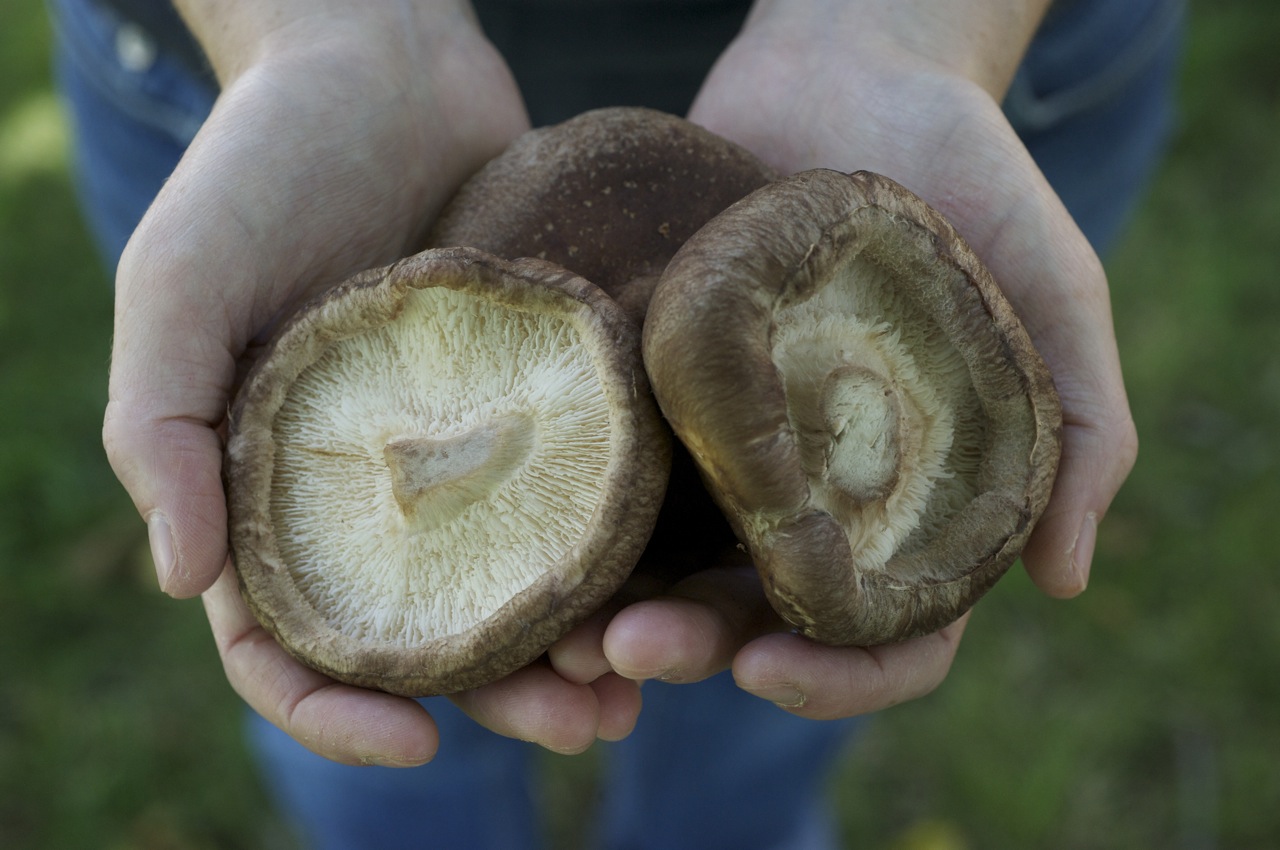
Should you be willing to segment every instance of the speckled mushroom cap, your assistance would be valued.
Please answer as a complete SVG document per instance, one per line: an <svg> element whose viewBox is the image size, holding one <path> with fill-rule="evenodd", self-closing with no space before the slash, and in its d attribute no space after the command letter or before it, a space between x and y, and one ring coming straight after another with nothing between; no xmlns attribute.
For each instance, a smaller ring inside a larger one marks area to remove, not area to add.
<svg viewBox="0 0 1280 850"><path fill-rule="evenodd" d="M934 632L963 614L1014 562L1048 500L1059 454L1061 414L1050 375L1011 308L984 267L944 218L898 184L877 175L818 170L777 181L736 204L690 239L668 266L650 306L645 329L645 363L661 407L754 559L770 601L801 632L825 643L870 646Z"/></svg>
<svg viewBox="0 0 1280 850"><path fill-rule="evenodd" d="M305 308L284 327L250 373L233 406L226 464L231 545L244 596L261 622L297 659L343 682L415 696L472 688L525 665L608 599L623 582L645 546L662 500L670 445L640 365L638 330L614 302L578 276L535 259L509 263L471 249L430 251L353 279Z"/></svg>
<svg viewBox="0 0 1280 850"><path fill-rule="evenodd" d="M776 178L776 172L745 149L684 119L647 108L614 107L590 111L557 125L528 131L468 180L442 212L426 243L435 247L466 245L506 258L537 257L572 270L599 286L640 324L661 272L684 241L726 207ZM666 500L642 566L669 582L718 560L737 543L719 510L709 498L687 453L676 446Z"/></svg>
<svg viewBox="0 0 1280 850"><path fill-rule="evenodd" d="M599 286L639 319L663 269L683 242L723 209L777 176L751 152L681 118L646 108L617 107L593 110L557 125L527 132L467 181L441 214L426 243L435 247L469 245L503 257L538 257L568 268Z"/></svg>

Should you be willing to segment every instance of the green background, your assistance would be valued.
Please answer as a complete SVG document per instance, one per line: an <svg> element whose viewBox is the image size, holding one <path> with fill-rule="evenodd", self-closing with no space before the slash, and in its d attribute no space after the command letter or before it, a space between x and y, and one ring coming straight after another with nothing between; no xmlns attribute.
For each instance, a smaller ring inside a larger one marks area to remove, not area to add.
<svg viewBox="0 0 1280 850"><path fill-rule="evenodd" d="M1138 466L1101 528L1092 586L1075 602L1048 601L1016 570L978 608L948 681L929 698L885 712L843 763L831 787L849 846L876 848L1270 848L1280 846L1280 560L1275 547L1280 488L1280 29L1280 5L1270 0L1219 0L1194 6L1182 86L1182 123L1171 154L1125 241L1109 262L1119 340L1143 448ZM67 129L49 79L49 30L39 0L3 0L0 21L0 672L0 848L290 848L289 832L268 806L239 737L242 708L224 679L198 602L165 599L155 588L141 524L108 469L99 443L112 314L109 278L97 265L77 215L66 170ZM581 795L590 795L598 751L579 758L544 757L548 823L556 847L578 847L583 837Z"/></svg>

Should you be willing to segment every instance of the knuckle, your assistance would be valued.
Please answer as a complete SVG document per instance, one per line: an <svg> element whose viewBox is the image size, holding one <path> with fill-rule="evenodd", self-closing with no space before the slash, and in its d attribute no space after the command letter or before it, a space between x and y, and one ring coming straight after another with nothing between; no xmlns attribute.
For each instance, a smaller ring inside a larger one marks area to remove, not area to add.
<svg viewBox="0 0 1280 850"><path fill-rule="evenodd" d="M1127 476L1134 466L1138 458L1140 440L1134 420L1129 416L1116 426L1113 441L1117 469Z"/></svg>

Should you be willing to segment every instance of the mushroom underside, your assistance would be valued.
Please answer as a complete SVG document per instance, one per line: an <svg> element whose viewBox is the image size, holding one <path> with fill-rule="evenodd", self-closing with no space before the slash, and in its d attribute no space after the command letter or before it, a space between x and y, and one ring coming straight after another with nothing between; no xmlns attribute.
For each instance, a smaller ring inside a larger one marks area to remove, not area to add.
<svg viewBox="0 0 1280 850"><path fill-rule="evenodd" d="M774 607L799 630L825 643L865 645L895 641L936 630L960 616L1012 563L1045 503L1056 463L1059 414L1049 375L989 275L945 221L895 184L873 175L808 172L771 185L736 205L687 243L663 277L646 326L646 363L662 408L702 469L704 479L750 550Z"/></svg>
<svg viewBox="0 0 1280 850"><path fill-rule="evenodd" d="M661 501L667 453L656 411L646 402L635 331L616 306L583 280L543 264L509 264L472 251L437 251L400 263L375 284L337 293L301 316L250 378L229 448L233 539L238 570L250 604L291 653L344 681L417 695L468 688L529 662L569 627L603 603L625 578L647 539Z"/></svg>

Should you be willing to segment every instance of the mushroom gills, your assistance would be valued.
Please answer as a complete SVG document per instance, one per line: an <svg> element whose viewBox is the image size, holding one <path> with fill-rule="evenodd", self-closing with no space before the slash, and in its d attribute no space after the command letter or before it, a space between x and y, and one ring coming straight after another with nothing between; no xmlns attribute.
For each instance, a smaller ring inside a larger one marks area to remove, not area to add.
<svg viewBox="0 0 1280 850"><path fill-rule="evenodd" d="M361 639L411 646L473 628L561 561L590 523L610 464L611 402L578 328L564 318L491 303L470 293L435 287L411 291L399 316L386 325L332 343L316 363L297 377L275 421L277 450L272 509L279 547L299 589L332 628Z"/></svg>

